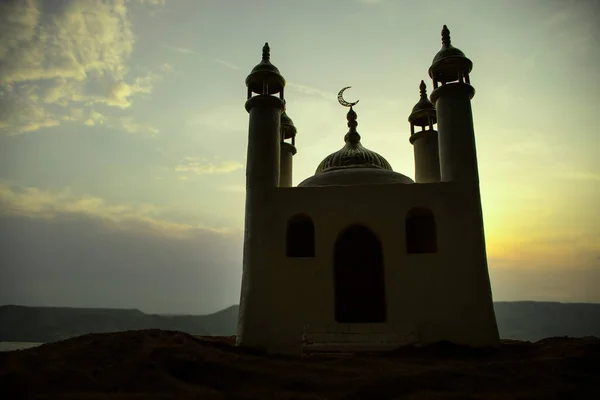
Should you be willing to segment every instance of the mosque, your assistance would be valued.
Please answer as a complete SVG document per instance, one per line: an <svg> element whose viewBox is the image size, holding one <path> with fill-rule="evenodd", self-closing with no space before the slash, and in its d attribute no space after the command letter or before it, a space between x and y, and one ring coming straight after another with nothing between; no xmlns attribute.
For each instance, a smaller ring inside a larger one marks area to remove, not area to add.
<svg viewBox="0 0 600 400"><path fill-rule="evenodd" d="M409 142L414 146L415 180L394 171L383 156L365 147L357 130L357 113L339 92L338 101L349 108L344 147L324 158L312 175L293 188L292 183L293 157L296 153L296 128L287 114L284 93L285 79L271 62L269 45L265 44L261 61L246 79L249 120L243 271L237 338L237 345L277 353L298 353L310 348L349 351L393 349L407 344L425 344L444 341L477 347L498 345L499 341L487 264L471 101L476 92L470 83L471 62L462 51L452 45L449 31L445 25L442 31L442 48L435 56L428 72L434 87L428 100L425 82L421 81L419 100L408 117L410 128Z"/></svg>

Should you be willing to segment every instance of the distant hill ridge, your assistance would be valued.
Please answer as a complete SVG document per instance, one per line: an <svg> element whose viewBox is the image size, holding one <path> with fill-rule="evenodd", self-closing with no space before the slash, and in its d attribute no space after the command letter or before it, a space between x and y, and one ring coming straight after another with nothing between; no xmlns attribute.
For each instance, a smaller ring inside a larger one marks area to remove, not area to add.
<svg viewBox="0 0 600 400"><path fill-rule="evenodd" d="M158 329L182 331L193 335L214 336L224 336L235 335L237 324L238 306L234 305L212 314L204 315L167 315L147 314L137 309L81 308L59 307L36 307L13 305L0 306L0 342L52 342L84 334L146 329ZM577 337L592 336L600 337L600 304L590 303L571 303L521 301L517 302L498 302L494 303L501 338L535 341L546 337L563 336Z"/></svg>

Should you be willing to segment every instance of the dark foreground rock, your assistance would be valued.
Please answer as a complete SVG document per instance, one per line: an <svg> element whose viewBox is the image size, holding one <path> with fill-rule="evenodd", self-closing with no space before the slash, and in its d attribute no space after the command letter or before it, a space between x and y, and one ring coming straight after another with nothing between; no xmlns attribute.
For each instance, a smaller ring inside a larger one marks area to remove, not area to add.
<svg viewBox="0 0 600 400"><path fill-rule="evenodd" d="M366 354L351 356L311 356L300 359L267 356L243 351L233 346L234 337L212 337L198 338L181 332L154 330L144 330L115 333L91 334L26 350L0 353L0 399L37 398L42 399L333 399L595 399L600 386L600 338L550 338L534 343L505 340L499 349L475 350L443 343L423 348L406 348L386 354Z"/></svg>

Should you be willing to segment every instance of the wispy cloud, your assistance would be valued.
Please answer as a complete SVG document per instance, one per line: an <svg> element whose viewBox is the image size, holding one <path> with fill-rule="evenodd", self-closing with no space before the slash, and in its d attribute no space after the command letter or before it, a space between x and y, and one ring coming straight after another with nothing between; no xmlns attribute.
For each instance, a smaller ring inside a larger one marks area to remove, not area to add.
<svg viewBox="0 0 600 400"><path fill-rule="evenodd" d="M149 123L144 123L136 121L133 117L125 116L115 117L117 116L106 115L93 110L77 108L71 108L70 113L63 116L63 121L72 122L72 121L79 122L83 121L83 124L89 127L96 127L101 126L129 133L138 134L142 134L157 135L160 131L158 128Z"/></svg>
<svg viewBox="0 0 600 400"><path fill-rule="evenodd" d="M166 0L132 0L141 4L157 6L162 6L166 5Z"/></svg>
<svg viewBox="0 0 600 400"><path fill-rule="evenodd" d="M188 54L201 55L198 52L187 48L179 47L168 45L164 45L164 47L176 52L183 54Z"/></svg>
<svg viewBox="0 0 600 400"><path fill-rule="evenodd" d="M235 64L219 58L204 55L197 51L191 49L169 45L164 45L164 47L181 54L192 55L196 55L201 57L212 62L220 64L228 68L234 70L238 70L242 68Z"/></svg>
<svg viewBox="0 0 600 400"><path fill-rule="evenodd" d="M225 66L230 69L234 70L238 70L242 68L240 67L227 61L217 58L211 58L211 60L215 62Z"/></svg>
<svg viewBox="0 0 600 400"><path fill-rule="evenodd" d="M320 97L327 100L336 100L336 94L332 92L323 91L323 90L305 85L295 83L291 82L286 82L286 88L293 91L307 95L312 96Z"/></svg>
<svg viewBox="0 0 600 400"><path fill-rule="evenodd" d="M197 175L230 173L242 169L244 165L236 161L229 161L213 160L201 159L193 157L187 157L186 161L176 166L174 171L182 173L192 173Z"/></svg>

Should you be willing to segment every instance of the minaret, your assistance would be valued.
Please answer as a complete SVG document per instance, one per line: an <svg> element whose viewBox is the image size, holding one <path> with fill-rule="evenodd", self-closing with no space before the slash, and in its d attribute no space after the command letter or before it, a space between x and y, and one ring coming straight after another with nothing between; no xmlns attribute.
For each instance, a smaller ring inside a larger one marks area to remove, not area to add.
<svg viewBox="0 0 600 400"><path fill-rule="evenodd" d="M263 48L262 61L254 68L246 79L247 93L246 109L249 113L249 123L246 177L246 196L243 265L242 284L238 322L237 345L249 347L263 347L265 340L265 328L268 316L268 292L265 288L263 265L260 252L265 241L263 229L270 224L269 205L269 190L278 187L280 170L281 117L285 106L284 97L285 80L274 65L270 61L270 49L267 42ZM279 97L272 96L279 93Z"/></svg>
<svg viewBox="0 0 600 400"><path fill-rule="evenodd" d="M414 107L408 119L411 130L410 142L414 147L415 171L415 183L431 183L440 181L440 168L438 142L438 135L433 126L436 122L436 111L434 106L427 97L425 81L421 81L420 86L420 100ZM415 133L415 126L422 128Z"/></svg>
<svg viewBox="0 0 600 400"><path fill-rule="evenodd" d="M442 48L434 58L429 73L435 87L430 97L437 111L437 117L441 181L453 183L460 194L463 205L467 205L460 215L461 230L470 234L461 238L461 244L472 260L468 266L471 271L464 282L471 303L461 311L466 317L464 324L480 336L480 343L499 345L499 338L488 269L476 150L471 102L476 90L470 85L469 74L474 66L462 51L452 46L448 28L444 24L442 32Z"/></svg>
<svg viewBox="0 0 600 400"><path fill-rule="evenodd" d="M437 121L439 137L439 151L441 174L441 181L462 181L479 182L472 112L470 101L475 94L475 90L470 84L469 74L472 69L473 64L462 51L452 46L448 28L444 24L442 32L442 47L435 57L429 70L429 75L433 80L434 89L431 95L431 99L437 111Z"/></svg>
<svg viewBox="0 0 600 400"><path fill-rule="evenodd" d="M281 140L280 147L281 145L280 162L280 170L279 187L292 187L293 169L293 156L296 154L297 150L295 146L295 139L297 131L291 119L287 114L285 110L281 116ZM285 141L291 139L290 143Z"/></svg>

